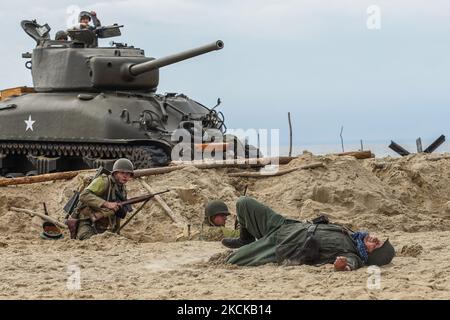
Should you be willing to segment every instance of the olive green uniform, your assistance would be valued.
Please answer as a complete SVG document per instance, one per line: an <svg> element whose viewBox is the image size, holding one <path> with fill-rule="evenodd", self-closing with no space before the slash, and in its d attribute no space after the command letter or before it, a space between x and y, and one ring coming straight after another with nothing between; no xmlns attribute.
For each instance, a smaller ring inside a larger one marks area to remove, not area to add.
<svg viewBox="0 0 450 320"><path fill-rule="evenodd" d="M239 223L249 231L258 240L242 247L233 252L227 259L228 263L240 265L254 266L269 263L280 263L287 260L305 243L311 223L305 223L287 219L278 214L268 207L251 198L245 197L241 197L237 202L236 206ZM320 264L329 263L333 263L338 255L347 257L348 264L353 270L363 266L363 262L359 256L356 245L351 237L351 232L341 226L332 224L318 224L314 234L320 242L320 258L315 263Z"/></svg>
<svg viewBox="0 0 450 320"><path fill-rule="evenodd" d="M77 233L77 239L82 240L87 239L96 234L105 232L106 230L115 231L119 228L121 219L117 217L114 211L109 209L103 208L102 205L107 201L112 202L119 201L119 195L122 199L126 199L127 195L126 190L124 185L119 185L112 175L108 176L103 174L92 181L88 186L80 195L80 202L75 213L75 218L79 218L79 223ZM92 217L94 213L100 213L104 216L94 224L92 222Z"/></svg>
<svg viewBox="0 0 450 320"><path fill-rule="evenodd" d="M235 237L239 237L239 230L236 230L229 228L221 226L217 226L213 225L207 221L204 221L200 227L200 231L199 238L200 240L209 241L220 241L225 238L230 237L234 238Z"/></svg>

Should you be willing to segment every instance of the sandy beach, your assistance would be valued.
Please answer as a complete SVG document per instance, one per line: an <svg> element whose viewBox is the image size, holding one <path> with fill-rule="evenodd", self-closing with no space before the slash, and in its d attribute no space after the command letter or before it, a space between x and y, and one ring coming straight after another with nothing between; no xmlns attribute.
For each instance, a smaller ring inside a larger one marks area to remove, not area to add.
<svg viewBox="0 0 450 320"><path fill-rule="evenodd" d="M450 295L450 248L446 245L450 240L450 154L413 155L402 158L389 158L357 160L352 157L318 156L306 152L285 167L292 168L319 161L325 164L323 168L295 171L282 176L258 179L229 177L227 173L240 171L236 169L200 170L193 167L166 174L141 178L156 191L169 188L173 191L161 196L172 210L190 224L192 233L199 232L205 201L222 198L234 212L234 203L248 184L247 194L272 207L281 214L299 220L311 219L324 211L333 222L341 223L355 230L369 230L382 237L389 237L398 254L391 264L380 269L362 268L353 272L334 272L331 264L323 267L271 265L256 267L238 267L224 264L224 259L230 251L218 242L188 240L185 228L177 226L166 214L156 201L151 201L123 231L121 235L106 233L83 242L69 239L68 233L62 240L40 240L42 219L11 211L12 206L42 212L42 201L46 202L50 215L63 222L62 207L80 182L81 176L68 181L59 181L0 188L0 266L1 270L0 299L447 299ZM129 186L129 195L133 197L147 192L137 178Z"/></svg>

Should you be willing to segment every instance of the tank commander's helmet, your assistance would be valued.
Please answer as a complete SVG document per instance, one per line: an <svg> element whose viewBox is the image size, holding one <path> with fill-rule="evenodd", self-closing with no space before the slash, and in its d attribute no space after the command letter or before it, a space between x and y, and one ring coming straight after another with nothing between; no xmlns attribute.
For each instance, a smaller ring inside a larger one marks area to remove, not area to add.
<svg viewBox="0 0 450 320"><path fill-rule="evenodd" d="M91 14L89 12L85 11L81 11L79 14L78 19L79 22L81 22L81 19L84 17L88 17L90 22L92 20L91 18Z"/></svg>
<svg viewBox="0 0 450 320"><path fill-rule="evenodd" d="M132 174L133 177L134 175L134 168L133 163L129 160L125 158L121 158L121 159L116 160L113 166L112 174L114 174L116 172L127 172Z"/></svg>
<svg viewBox="0 0 450 320"><path fill-rule="evenodd" d="M227 206L223 201L219 200L214 200L209 202L208 202L206 206L205 207L205 218L208 219L218 214L223 214L230 215L230 213Z"/></svg>
<svg viewBox="0 0 450 320"><path fill-rule="evenodd" d="M68 40L68 36L67 32L66 32L62 30L61 30L57 32L55 36L55 40Z"/></svg>

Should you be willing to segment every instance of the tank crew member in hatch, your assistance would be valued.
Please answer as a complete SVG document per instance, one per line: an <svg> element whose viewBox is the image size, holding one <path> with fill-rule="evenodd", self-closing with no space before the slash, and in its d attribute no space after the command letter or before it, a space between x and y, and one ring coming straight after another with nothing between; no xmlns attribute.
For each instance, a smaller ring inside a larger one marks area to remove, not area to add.
<svg viewBox="0 0 450 320"><path fill-rule="evenodd" d="M78 18L79 23L76 27L80 29L87 29L94 30L102 25L100 21L97 17L97 15L95 11L88 12L86 11L81 11ZM93 25L90 24L91 20Z"/></svg>

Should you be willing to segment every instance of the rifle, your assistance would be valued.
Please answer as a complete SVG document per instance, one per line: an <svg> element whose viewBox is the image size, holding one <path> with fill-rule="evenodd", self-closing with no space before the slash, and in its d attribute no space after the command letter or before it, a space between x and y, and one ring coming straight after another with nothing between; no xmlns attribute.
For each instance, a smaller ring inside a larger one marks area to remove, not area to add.
<svg viewBox="0 0 450 320"><path fill-rule="evenodd" d="M142 196L131 198L131 199L119 202L118 203L121 207L128 206L135 203L144 202L136 212L134 212L124 224L120 226L121 227L117 230L117 234L119 234L121 230L122 229L133 219L136 214L140 212L148 201L152 198L157 195L166 193L172 190L166 190L160 192L147 194Z"/></svg>
<svg viewBox="0 0 450 320"><path fill-rule="evenodd" d="M127 200L118 202L119 205L122 206L130 205L148 200L155 196L156 195L163 194L168 192L171 190L166 190L160 192L147 194L142 196L135 197Z"/></svg>

